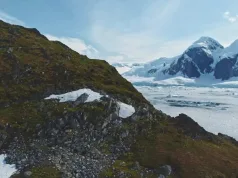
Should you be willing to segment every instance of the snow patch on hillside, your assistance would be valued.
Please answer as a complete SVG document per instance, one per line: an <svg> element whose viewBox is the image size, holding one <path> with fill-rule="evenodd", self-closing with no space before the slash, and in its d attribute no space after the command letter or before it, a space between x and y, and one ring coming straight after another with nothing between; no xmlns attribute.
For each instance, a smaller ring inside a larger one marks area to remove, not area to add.
<svg viewBox="0 0 238 178"><path fill-rule="evenodd" d="M85 103L87 102L100 101L101 97L103 97L104 96L100 94L91 90L92 89L79 89L79 90L66 93L57 95L54 94L49 96L50 97L45 98L45 100L53 99L57 99L60 101L58 102L63 102L76 101L81 95L85 94L89 95ZM119 117L126 118L131 116L135 112L135 108L132 106L122 102L118 101L117 102L117 103L119 107Z"/></svg>
<svg viewBox="0 0 238 178"><path fill-rule="evenodd" d="M124 118L125 118L129 117L135 113L135 108L132 106L121 102L117 102L117 104L118 104L120 108L119 113L119 117Z"/></svg>
<svg viewBox="0 0 238 178"><path fill-rule="evenodd" d="M6 155L0 155L0 178L8 178L12 175L17 171L15 167L15 165L10 165L5 163L4 159L6 158Z"/></svg>
<svg viewBox="0 0 238 178"><path fill-rule="evenodd" d="M53 94L46 98L45 98L46 100L51 99L57 99L61 101L59 102L77 101L75 100L83 94L86 93L88 95L89 95L86 101L84 102L92 102L96 100L100 100L103 95L100 94L91 90L92 89L80 89L76 91L69 92L64 94L61 94L57 95Z"/></svg>

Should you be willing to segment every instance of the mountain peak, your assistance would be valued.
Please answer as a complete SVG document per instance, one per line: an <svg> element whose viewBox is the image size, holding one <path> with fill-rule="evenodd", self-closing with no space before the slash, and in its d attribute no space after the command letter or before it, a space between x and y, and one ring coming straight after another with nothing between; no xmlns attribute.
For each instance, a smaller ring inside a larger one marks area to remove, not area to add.
<svg viewBox="0 0 238 178"><path fill-rule="evenodd" d="M224 48L219 42L214 39L210 37L204 36L201 37L190 46L189 48L201 47L206 48L211 50L222 49Z"/></svg>
<svg viewBox="0 0 238 178"><path fill-rule="evenodd" d="M201 36L198 40L193 43L206 42L214 41L217 42L216 40L208 36Z"/></svg>
<svg viewBox="0 0 238 178"><path fill-rule="evenodd" d="M230 57L237 56L238 50L238 39L236 40L229 46L225 48L223 53L222 58Z"/></svg>
<svg viewBox="0 0 238 178"><path fill-rule="evenodd" d="M236 40L229 46L226 48L231 48L237 51L238 51L238 39Z"/></svg>

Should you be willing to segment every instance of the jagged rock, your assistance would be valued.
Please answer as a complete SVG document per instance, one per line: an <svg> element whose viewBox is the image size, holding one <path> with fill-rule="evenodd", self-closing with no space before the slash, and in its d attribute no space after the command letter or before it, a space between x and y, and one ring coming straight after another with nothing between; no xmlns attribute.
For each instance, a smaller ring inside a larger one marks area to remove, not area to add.
<svg viewBox="0 0 238 178"><path fill-rule="evenodd" d="M196 122L188 116L184 114L178 114L180 115L174 118L176 119L175 122L177 127L182 128L183 132L187 135L189 135L193 137L194 138L199 138L201 136L207 136L210 134L207 131Z"/></svg>
<svg viewBox="0 0 238 178"><path fill-rule="evenodd" d="M201 74L199 73L211 73L212 71L211 65L213 62L214 61L212 56L207 54L201 47L195 47L197 48L193 48L189 49L179 58L177 63L173 63L170 68L165 72L167 72L171 75L173 75L179 72L182 72L184 75L189 77L190 78L194 77L199 78Z"/></svg>
<svg viewBox="0 0 238 178"><path fill-rule="evenodd" d="M86 93L83 94L77 98L75 102L74 103L75 107L76 106L80 104L83 103L88 99L89 95Z"/></svg>
<svg viewBox="0 0 238 178"><path fill-rule="evenodd" d="M31 177L32 173L31 171L27 171L25 172L24 173L24 177L27 178Z"/></svg>
<svg viewBox="0 0 238 178"><path fill-rule="evenodd" d="M231 141L232 144L233 142L233 144L238 146L238 143L234 138L224 134L220 133L218 133L218 136L222 138L224 138Z"/></svg>
<svg viewBox="0 0 238 178"><path fill-rule="evenodd" d="M238 55L237 55L232 58L226 58L222 59L216 64L215 69L214 75L216 79L228 80L229 78L238 76L236 70L235 65L237 64L238 60Z"/></svg>
<svg viewBox="0 0 238 178"><path fill-rule="evenodd" d="M217 41L209 37L202 37L196 41L184 51L181 55L171 58L161 58L144 64L143 67L135 68L123 74L131 76L136 75L143 77L153 77L157 80L162 80L167 79L169 74L172 78L175 75L182 75L189 78L199 78L202 76L206 76L213 75L214 79L218 79L227 80L233 77L238 77L238 39L229 46L225 48Z"/></svg>
<svg viewBox="0 0 238 178"><path fill-rule="evenodd" d="M172 171L172 169L170 165L165 165L159 168L160 177L163 177L164 175L165 178L170 175L171 175Z"/></svg>
<svg viewBox="0 0 238 178"><path fill-rule="evenodd" d="M120 76L115 69L103 60L90 60L85 56L79 54L59 42L50 42L36 30L10 25L0 21L0 27L1 31L0 40L1 51L0 56L1 63L0 72L1 90L0 111L0 138L1 148L0 152L7 155L6 162L15 165L21 175L33 175L35 170L44 171L49 174L54 173L58 177L67 178L71 177L88 178L96 178L105 172L114 177L129 177L133 175L140 175L144 177L163 175L167 176L171 174L172 168L168 165L160 167L162 174L158 170L158 165L165 164L169 161L174 169L175 176L189 177L190 170L187 171L186 162L176 158L185 152L190 152L189 148L184 148L180 143L188 142L202 150L214 149L209 153L203 151L197 154L195 150L192 156L200 159L197 163L190 159L189 166L194 166L192 177L199 173L203 177L213 177L219 174L230 178L232 173L237 177L237 159L238 148L230 144L235 141L229 138L214 135L206 131L186 115L181 115L175 118L170 117L157 110L127 81ZM105 95L100 101L85 103L87 95L79 96L75 106L73 101L61 103L57 100L51 101L43 99L52 94L61 94L82 88L87 88ZM117 100L133 106L135 111L131 117L123 118L118 116L119 108ZM200 68L205 71L209 70L204 66L206 61L201 64L195 61L189 62L189 56L184 56L188 62L184 65ZM13 45L13 50L8 54L9 44ZM220 142L205 139L209 137L213 137ZM195 138L199 138L205 144L200 144ZM215 159L211 167L207 162L211 161ZM196 168L207 167L201 171ZM216 48L213 43L211 49ZM213 158L206 161L206 157Z"/></svg>

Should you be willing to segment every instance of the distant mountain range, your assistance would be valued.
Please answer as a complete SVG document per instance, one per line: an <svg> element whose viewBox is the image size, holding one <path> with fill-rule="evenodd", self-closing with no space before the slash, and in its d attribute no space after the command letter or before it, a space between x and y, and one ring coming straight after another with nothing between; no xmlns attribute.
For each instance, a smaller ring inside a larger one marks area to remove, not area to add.
<svg viewBox="0 0 238 178"><path fill-rule="evenodd" d="M212 76L216 79L227 80L233 77L238 77L238 40L234 41L231 45L225 48L217 41L209 37L202 37L196 41L184 51L181 55L171 58L160 58L151 62L134 66L130 65L131 69L123 74L128 76L135 75L143 77L154 77L159 80L164 78L168 78L174 76L178 76L178 75L190 78L199 78L202 76L207 75ZM119 65L113 65L117 68Z"/></svg>

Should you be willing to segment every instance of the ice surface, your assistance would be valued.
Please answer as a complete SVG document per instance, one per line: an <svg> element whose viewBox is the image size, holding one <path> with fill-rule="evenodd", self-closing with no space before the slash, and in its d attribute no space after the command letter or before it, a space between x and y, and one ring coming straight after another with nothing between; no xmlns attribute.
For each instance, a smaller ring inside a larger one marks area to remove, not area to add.
<svg viewBox="0 0 238 178"><path fill-rule="evenodd" d="M137 86L136 88L158 109L172 116L177 116L181 113L185 113L192 118L208 131L212 132L216 134L220 132L228 135L233 137L238 140L238 92L237 88L228 88L206 87L198 87L176 86L161 86L157 87L141 86Z"/></svg>
<svg viewBox="0 0 238 178"><path fill-rule="evenodd" d="M0 155L0 178L8 178L16 172L16 170L15 165L12 165L6 164L4 160L6 156L4 155Z"/></svg>
<svg viewBox="0 0 238 178"><path fill-rule="evenodd" d="M125 118L129 117L135 113L135 108L132 106L121 102L117 102L120 108L119 113L119 117L124 118Z"/></svg>
<svg viewBox="0 0 238 178"><path fill-rule="evenodd" d="M60 101L61 102L74 101L83 94L85 93L89 95L88 99L84 102L92 102L96 100L101 100L99 99L103 96L102 95L98 93L93 91L90 89L84 88L86 89L79 89L79 90L66 93L57 95L53 95L55 94L48 96L50 97L45 98L46 100L51 99L59 99Z"/></svg>
<svg viewBox="0 0 238 178"><path fill-rule="evenodd" d="M129 81L134 85L139 86L186 86L205 87L211 87L234 88L238 88L238 77L234 77L230 79L225 81L214 79L215 78L211 75L213 74L205 74L200 76L202 77L198 78L189 78L185 77L180 73L178 73L178 74L172 77L167 75L164 75L163 78L159 79L155 79L154 77L145 77L133 76L129 76L123 75L123 77Z"/></svg>

